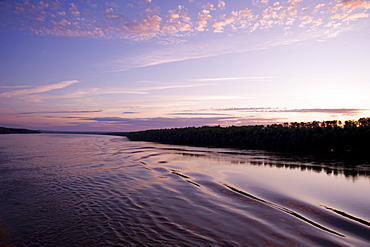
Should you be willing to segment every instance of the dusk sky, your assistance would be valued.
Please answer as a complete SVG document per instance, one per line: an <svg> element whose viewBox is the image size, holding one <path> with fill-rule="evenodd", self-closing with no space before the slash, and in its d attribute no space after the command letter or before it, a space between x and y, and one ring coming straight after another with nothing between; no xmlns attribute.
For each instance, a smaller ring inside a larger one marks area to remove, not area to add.
<svg viewBox="0 0 370 247"><path fill-rule="evenodd" d="M247 125L332 120L353 120L370 116L370 0L209 0L205 1L189 0L42 0L0 0L0 126L48 130L131 131L148 129L212 125Z"/></svg>

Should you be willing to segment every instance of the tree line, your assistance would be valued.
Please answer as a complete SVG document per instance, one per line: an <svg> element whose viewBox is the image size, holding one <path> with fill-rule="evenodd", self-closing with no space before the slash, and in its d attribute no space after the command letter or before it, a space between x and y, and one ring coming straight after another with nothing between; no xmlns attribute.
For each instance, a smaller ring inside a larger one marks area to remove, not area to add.
<svg viewBox="0 0 370 247"><path fill-rule="evenodd" d="M134 141L148 141L171 144L210 147L252 149L299 153L337 153L370 154L370 118L360 118L358 121L350 120L343 123L337 120L331 121L296 122L280 124L244 126L231 126L227 127L213 126L194 127L150 130L133 132L119 133Z"/></svg>
<svg viewBox="0 0 370 247"><path fill-rule="evenodd" d="M14 128L10 128L0 127L0 134L20 134L37 133L42 133L39 131L26 129Z"/></svg>

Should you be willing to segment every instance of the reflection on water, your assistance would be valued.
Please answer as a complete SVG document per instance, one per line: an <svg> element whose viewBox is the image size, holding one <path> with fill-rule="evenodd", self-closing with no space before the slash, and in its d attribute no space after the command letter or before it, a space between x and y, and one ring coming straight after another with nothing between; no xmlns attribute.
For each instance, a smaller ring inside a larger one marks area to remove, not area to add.
<svg viewBox="0 0 370 247"><path fill-rule="evenodd" d="M0 215L4 234L0 233L0 245L6 243L17 246L161 246L370 246L370 199L368 192L370 181L370 168L368 164L349 165L339 160L317 160L307 157L289 157L270 152L175 146L141 142L131 142L123 137L80 135L37 134L33 135L3 135L0 139Z"/></svg>
<svg viewBox="0 0 370 247"><path fill-rule="evenodd" d="M263 152L269 155L267 156L257 156L255 155L262 151L247 151L235 150L234 152L228 151L229 152L219 151L218 154L228 154L234 157L229 161L231 165L236 164L242 165L248 163L249 165L262 166L266 166L278 168L293 169L297 169L303 171L311 171L319 173L323 172L329 175L333 174L334 176L343 175L354 180L359 176L370 177L370 164L366 164L360 163L355 165L351 163L349 164L342 160L332 159L326 159L323 161L317 161L317 157L301 156L289 156L272 152ZM208 158L213 159L212 155L208 155L203 153L214 153L214 151L205 151L198 153L187 153L186 150L180 150L179 154L184 156ZM178 151L180 149L173 149Z"/></svg>

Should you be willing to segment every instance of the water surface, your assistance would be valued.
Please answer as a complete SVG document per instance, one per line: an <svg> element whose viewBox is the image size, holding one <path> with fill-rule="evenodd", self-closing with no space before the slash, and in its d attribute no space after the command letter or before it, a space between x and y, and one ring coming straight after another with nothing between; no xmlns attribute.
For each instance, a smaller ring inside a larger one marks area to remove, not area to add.
<svg viewBox="0 0 370 247"><path fill-rule="evenodd" d="M274 153L259 151L244 151L167 145L144 142L130 142L124 137L89 135L33 134L29 135L1 135L0 140L0 214L2 231L5 235L0 242L15 246L312 246L370 246L370 165L364 164L349 167L339 161L316 162L306 157L287 157Z"/></svg>

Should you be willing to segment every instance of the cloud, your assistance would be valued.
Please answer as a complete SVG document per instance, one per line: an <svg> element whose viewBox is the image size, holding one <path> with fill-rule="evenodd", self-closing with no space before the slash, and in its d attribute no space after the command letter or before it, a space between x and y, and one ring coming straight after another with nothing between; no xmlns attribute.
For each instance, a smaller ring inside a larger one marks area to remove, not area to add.
<svg viewBox="0 0 370 247"><path fill-rule="evenodd" d="M227 126L234 125L248 125L261 124L261 122L268 124L275 123L280 119L274 118L258 118L252 117L246 118L224 117L202 117L180 118L168 118L164 117L146 118L132 118L110 117L99 117L95 118L81 118L81 120L88 121L93 121L98 123L107 125L111 126L115 126L116 129L121 127L121 131L131 131L152 129L173 128L196 126L196 127L210 125L208 126L217 125ZM80 122L76 122L76 124L81 124Z"/></svg>
<svg viewBox="0 0 370 247"><path fill-rule="evenodd" d="M115 94L149 94L151 90L152 91L161 90L171 89L182 88L188 88L195 87L208 86L213 84L188 84L184 83L180 84L172 83L169 85L156 86L148 87L140 87L133 89L129 90L124 88L105 88L107 89L99 88L94 88L87 90L86 90L84 94L91 95Z"/></svg>
<svg viewBox="0 0 370 247"><path fill-rule="evenodd" d="M225 8L226 4L224 1L220 0L218 2L218 8L223 9Z"/></svg>
<svg viewBox="0 0 370 247"><path fill-rule="evenodd" d="M362 109L333 108L291 109L285 109L273 107L243 107L245 108L204 109L169 113L167 117L151 117L139 118L117 117L106 116L94 117L89 117L85 114L100 112L100 110L92 111L56 111L34 112L25 112L21 114L37 114L41 113L58 114L51 116L42 116L46 119L52 119L59 118L74 122L66 122L64 126L51 126L43 128L62 130L72 129L77 130L90 130L99 129L102 131L131 131L168 128L214 125L228 126L233 125L237 126L248 125L282 123L288 119L271 114L276 113L285 112L309 114L316 113L324 113L333 114L333 116L344 115L354 115L362 111L367 111ZM236 112L246 112L249 114L242 114L238 116ZM124 112L121 114L131 114L136 112ZM74 116L70 114L77 114Z"/></svg>
<svg viewBox="0 0 370 247"><path fill-rule="evenodd" d="M171 113L168 115L177 115L175 116L179 115L194 116L227 116L227 114L219 113L206 113L192 112L194 113L190 112L181 112L177 113Z"/></svg>
<svg viewBox="0 0 370 247"><path fill-rule="evenodd" d="M85 89L79 89L73 92L67 94L59 95L51 95L39 96L39 95L30 97L29 100L33 100L35 102L41 102L42 100L49 99L71 99L76 98L91 97L100 95L113 94L136 94L141 95L148 94L148 92L144 90L131 90L123 88L89 88Z"/></svg>
<svg viewBox="0 0 370 247"><path fill-rule="evenodd" d="M269 2L269 0L252 0L253 4L259 6L263 6L268 4Z"/></svg>
<svg viewBox="0 0 370 247"><path fill-rule="evenodd" d="M341 0L339 4L339 5L343 5L345 8L352 9L361 8L370 9L370 3L369 1L361 0Z"/></svg>
<svg viewBox="0 0 370 247"><path fill-rule="evenodd" d="M213 110L222 111L229 111L250 112L273 112L277 113L281 112L288 113L288 112L295 113L322 113L339 114L350 115L355 114L362 111L365 111L365 109L341 108L326 108L300 109L285 109L270 107L246 107L244 108L227 108L215 109Z"/></svg>
<svg viewBox="0 0 370 247"><path fill-rule="evenodd" d="M210 14L210 10L204 9L202 11L198 13L198 18L196 30L199 31L206 31L205 27L206 28L208 24L208 20L209 20L213 17Z"/></svg>
<svg viewBox="0 0 370 247"><path fill-rule="evenodd" d="M324 7L325 7L325 4L323 3L319 4L317 4L314 8L313 13L317 13L318 11Z"/></svg>
<svg viewBox="0 0 370 247"><path fill-rule="evenodd" d="M63 114L86 113L95 113L102 112L102 110L77 110L73 111L47 111L31 112L26 112L18 113L23 115L40 114Z"/></svg>
<svg viewBox="0 0 370 247"><path fill-rule="evenodd" d="M301 4L303 0L288 0L287 3L287 10L290 10L297 7Z"/></svg>
<svg viewBox="0 0 370 247"><path fill-rule="evenodd" d="M170 89L186 88L199 87L205 86L216 85L217 84L205 83L172 83L169 85L162 85L143 87L139 87L130 89L124 88L91 88L79 89L75 91L66 94L58 95L34 95L34 93L41 91L37 88L26 90L21 90L3 93L4 94L0 94L0 97L23 96L27 95L27 101L39 103L45 100L50 99L84 99L93 97L101 95L118 94L149 95L153 91L165 90Z"/></svg>
<svg viewBox="0 0 370 247"><path fill-rule="evenodd" d="M167 22L162 26L162 32L167 33L178 36L180 34L178 33L190 32L190 34L193 30L193 24L191 21L191 19L186 11L183 5L178 5L178 7L177 8L172 10L168 10Z"/></svg>
<svg viewBox="0 0 370 247"><path fill-rule="evenodd" d="M220 21L217 21L212 24L215 33L219 33L224 32L224 31L226 27L230 27L232 29L230 30L246 29L252 25L253 21L257 19L258 15L253 15L253 10L247 8L240 10L236 11L232 11L229 15L224 14L220 16Z"/></svg>
<svg viewBox="0 0 370 247"><path fill-rule="evenodd" d="M42 86L35 87L30 89L25 89L7 92L2 93L1 92L0 97L8 97L21 96L33 94L42 93L47 92L52 90L61 89L67 87L71 85L80 82L76 80L70 80L68 81L64 81L54 84Z"/></svg>
<svg viewBox="0 0 370 247"><path fill-rule="evenodd" d="M0 86L0 88L27 88L31 86L7 86L3 85L5 86Z"/></svg>
<svg viewBox="0 0 370 247"><path fill-rule="evenodd" d="M224 78L220 77L222 78L208 78L194 79L194 81L222 81L239 80L257 81L259 81L263 80L264 81L274 79L274 77L232 77Z"/></svg>
<svg viewBox="0 0 370 247"><path fill-rule="evenodd" d="M210 45L206 49L203 44L197 43L186 43L178 44L175 46L164 46L151 50L145 50L142 52L128 58L127 57L123 58L125 59L112 61L112 65L109 67L116 67L116 69L112 71L117 72L124 71L135 68L140 68L182 61L209 57L216 56L225 52L222 46L218 45L215 40L209 40Z"/></svg>
<svg viewBox="0 0 370 247"><path fill-rule="evenodd" d="M113 2L106 2L106 4L105 2L106 6L111 7L118 8L119 6L117 3L112 1Z"/></svg>
<svg viewBox="0 0 370 247"><path fill-rule="evenodd" d="M118 38L140 42L151 41L161 44L179 44L189 42L195 36L215 35L208 38L207 44L202 43L202 48L174 56L158 56L153 58L145 57L146 61L130 67L142 67L196 58L206 57L235 51L230 51L232 46L238 47L245 51L248 45L252 46L272 42L282 37L290 42L297 41L310 37L321 41L338 36L342 32L351 30L352 24L370 19L370 2L363 0L319 0L314 3L310 0L284 0L280 1L254 0L247 9L245 5L239 8L232 4L228 4L230 0L221 0L200 4L196 1L184 2L176 7L166 4L159 6L156 1L134 1L129 4L119 4L113 1L98 1L92 0L87 2L81 1L62 3L56 0L46 1L9 1L6 8L0 9L0 16L4 16L2 23L3 27L19 29L23 32L29 32L39 35L66 36L71 37ZM261 42L252 35L258 31L264 32L273 29L275 38ZM219 45L227 38L223 38L218 44L210 43L214 39L222 37L221 33L232 36L236 40L230 45ZM241 44L236 46L237 41ZM128 69L124 68L116 71Z"/></svg>
<svg viewBox="0 0 370 247"><path fill-rule="evenodd" d="M220 111L236 111L253 112L269 112L277 109L279 108L265 107L239 107L237 108L223 108L215 109L213 110Z"/></svg>
<svg viewBox="0 0 370 247"><path fill-rule="evenodd" d="M156 5L151 1L143 1L136 3L141 12L124 11L116 2L96 3L90 3L89 9L81 2L78 6L76 3L62 4L56 0L51 0L46 2L42 1L31 3L27 1L20 3L12 3L8 9L14 13L18 26L40 35L75 36L88 36L98 38L107 38L114 37L139 41L154 39L170 40L171 36L182 37L192 35L196 32L205 32L211 30L215 32L224 32L226 27L231 31L248 28L249 33L261 29L283 26L290 25L299 20L306 11L313 19L310 23L316 24L325 17L324 12L335 14L331 17L347 21L355 21L360 18L368 18L367 12L370 8L370 2L362 0L325 1L312 5L308 0L290 0L282 1L254 0L254 9L234 9L228 12L226 8L226 1L219 0L217 4L208 3L202 6L194 18L183 4L174 9L166 10ZM197 4L191 0L188 4L191 9L196 11ZM308 19L304 18L304 23L299 23L302 29L308 24ZM260 12L260 14L253 14L253 12ZM212 15L213 11L218 15ZM327 22L323 20L323 25Z"/></svg>
<svg viewBox="0 0 370 247"><path fill-rule="evenodd" d="M142 88L141 90L145 91L162 90L166 89L183 88L198 87L205 86L216 85L214 84L210 84L206 83L208 84L181 84L173 85L175 84L169 85L160 86L152 87Z"/></svg>
<svg viewBox="0 0 370 247"><path fill-rule="evenodd" d="M283 110L278 112L289 112L308 113L324 113L341 114L350 115L355 114L361 111L364 111L364 109L352 109L342 108L324 109L317 108L313 109L299 109Z"/></svg>
<svg viewBox="0 0 370 247"><path fill-rule="evenodd" d="M369 14L367 13L358 13L351 15L345 18L344 21L352 21L362 18L368 18L369 16Z"/></svg>
<svg viewBox="0 0 370 247"><path fill-rule="evenodd" d="M69 5L71 5L71 9L70 7L69 10L71 15L76 17L79 16L80 16L80 11L78 10L78 6L76 4L72 3ZM40 2L41 5L43 2Z"/></svg>

